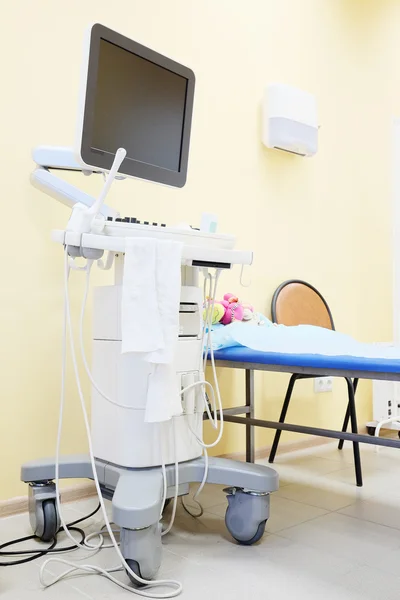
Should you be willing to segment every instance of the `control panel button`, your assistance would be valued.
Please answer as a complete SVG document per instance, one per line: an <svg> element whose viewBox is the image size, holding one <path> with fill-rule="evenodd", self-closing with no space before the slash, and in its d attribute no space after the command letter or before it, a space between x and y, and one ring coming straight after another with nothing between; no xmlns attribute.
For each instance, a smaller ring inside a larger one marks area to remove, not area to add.
<svg viewBox="0 0 400 600"><path fill-rule="evenodd" d="M140 219L139 221L136 217L117 217L115 218L111 216L107 216L106 220L108 221L106 222L120 222L134 224L141 224L141 223ZM143 221L143 223L142 224L157 227L161 226L162 227L166 227L168 226L164 223L160 224L156 222ZM197 228L193 228L191 229L195 229Z"/></svg>

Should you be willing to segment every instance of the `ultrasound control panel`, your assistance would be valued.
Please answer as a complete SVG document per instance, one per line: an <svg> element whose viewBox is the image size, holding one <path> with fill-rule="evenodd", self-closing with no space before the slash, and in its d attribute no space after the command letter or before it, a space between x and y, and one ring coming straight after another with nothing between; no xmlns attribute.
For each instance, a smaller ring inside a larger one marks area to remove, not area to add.
<svg viewBox="0 0 400 600"><path fill-rule="evenodd" d="M210 248L225 249L229 250L233 249L235 242L234 236L224 234L204 232L186 223L182 223L178 225L167 226L165 223L159 223L149 220L141 220L136 217L125 217L121 216L115 217L108 216L105 222L105 226L101 233L109 236L124 237L153 237L157 239L172 240L182 242L186 245L203 246Z"/></svg>
<svg viewBox="0 0 400 600"><path fill-rule="evenodd" d="M126 223L140 225L145 225L153 227L167 227L166 223L160 223L143 220L145 221L140 220L135 217L118 217L114 218L108 215L107 220L108 222L119 223ZM195 228L190 225L190 229L194 231L200 231L199 228Z"/></svg>

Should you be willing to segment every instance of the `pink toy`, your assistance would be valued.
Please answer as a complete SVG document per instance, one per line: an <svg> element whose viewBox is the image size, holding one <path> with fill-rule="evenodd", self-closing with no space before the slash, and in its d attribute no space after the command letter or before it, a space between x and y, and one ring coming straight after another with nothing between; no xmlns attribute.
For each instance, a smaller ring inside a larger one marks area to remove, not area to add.
<svg viewBox="0 0 400 600"><path fill-rule="evenodd" d="M234 302L239 302L239 301L238 297L230 293L226 293L224 296L224 300L231 303Z"/></svg>
<svg viewBox="0 0 400 600"><path fill-rule="evenodd" d="M225 294L224 299L221 303L225 309L225 313L223 317L220 322L225 325L227 325L235 321L242 321L244 312L243 305L240 303L238 298L232 294Z"/></svg>

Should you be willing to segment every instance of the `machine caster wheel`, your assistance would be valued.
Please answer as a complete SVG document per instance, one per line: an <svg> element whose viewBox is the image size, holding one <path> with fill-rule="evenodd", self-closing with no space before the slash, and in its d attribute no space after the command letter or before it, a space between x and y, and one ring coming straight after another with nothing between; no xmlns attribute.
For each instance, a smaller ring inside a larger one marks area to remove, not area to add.
<svg viewBox="0 0 400 600"><path fill-rule="evenodd" d="M140 567L139 563L135 560L131 559L126 559L126 562L131 570L139 577L142 578ZM131 573L129 573L126 569L126 572L132 584L136 587L144 587L145 585L134 578Z"/></svg>
<svg viewBox="0 0 400 600"><path fill-rule="evenodd" d="M60 526L60 522L57 508L55 486L53 482L35 482L30 484L29 489L29 518L33 534L42 541L47 542L53 541Z"/></svg>
<svg viewBox="0 0 400 600"><path fill-rule="evenodd" d="M247 540L239 540L241 539L235 540L241 545L243 545L250 546L258 542L263 536L264 535L266 526L267 520L260 522L256 533L251 539Z"/></svg>
<svg viewBox="0 0 400 600"><path fill-rule="evenodd" d="M225 490L228 494L228 507L226 511L225 520L226 527L233 538L241 545L250 545L254 544L260 540L264 534L266 525L269 515L269 507L270 499L268 493L261 493L248 491L238 488L232 488Z"/></svg>
<svg viewBox="0 0 400 600"><path fill-rule="evenodd" d="M41 541L46 542L53 541L57 533L58 529L58 524L57 511L56 504L54 500L46 500L42 503L43 517L43 533L39 536Z"/></svg>
<svg viewBox="0 0 400 600"><path fill-rule="evenodd" d="M161 533L161 523L157 522L149 527L141 529L132 530L121 527L120 546L122 554L126 562L135 574L146 581L150 581L156 578L159 569L161 565L162 554ZM138 587L145 585L139 582L127 571L127 574L133 584Z"/></svg>
<svg viewBox="0 0 400 600"><path fill-rule="evenodd" d="M367 433L371 436L375 436L376 428L373 426L367 426Z"/></svg>

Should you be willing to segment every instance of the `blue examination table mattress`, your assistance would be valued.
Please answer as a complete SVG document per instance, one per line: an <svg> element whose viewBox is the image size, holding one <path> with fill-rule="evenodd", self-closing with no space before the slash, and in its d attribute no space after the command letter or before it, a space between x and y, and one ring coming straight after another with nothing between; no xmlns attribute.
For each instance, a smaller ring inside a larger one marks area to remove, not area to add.
<svg viewBox="0 0 400 600"><path fill-rule="evenodd" d="M353 442L358 487L362 484L360 458L358 446L359 442L376 445L400 448L400 441L388 438L376 437L354 432L347 432L347 423L341 431L287 423L254 418L255 406L254 371L269 371L305 375L346 377L348 381L356 379L375 379L400 381L400 359L396 357L359 357L351 355L333 355L274 352L261 351L242 346L231 346L214 351L214 357L217 367L231 368L246 370L245 405L224 409L223 412L225 421L246 425L246 460L253 463L255 458L254 433L254 427L282 430L342 440L347 440Z"/></svg>
<svg viewBox="0 0 400 600"><path fill-rule="evenodd" d="M245 404L223 410L224 418L228 422L246 425L246 461L254 462L255 456L254 427L275 429L276 433L270 456L272 462L278 447L280 431L288 431L340 440L340 448L344 439L353 442L357 486L362 486L362 479L359 442L370 444L400 448L400 440L377 437L357 433L357 421L352 380L361 379L375 379L400 381L400 360L397 348L393 353L398 356L390 356L390 349L384 357L361 357L350 354L324 354L298 353L257 350L244 346L234 345L214 350L214 357L217 367L246 369ZM288 404L282 411L280 422L255 418L255 394L254 371L272 371L307 376L323 376L346 377L348 384L349 401L342 431L288 423L284 422ZM377 351L376 346L365 345L361 350L368 354L372 354ZM350 420L352 432L346 432Z"/></svg>
<svg viewBox="0 0 400 600"><path fill-rule="evenodd" d="M223 366L235 368L251 368L257 370L269 370L299 373L303 372L318 373L322 371L333 374L337 372L351 376L356 374L360 378L400 379L400 359L386 358L365 358L348 355L342 356L311 354L290 354L259 351L241 346L234 346L214 351L214 359Z"/></svg>

